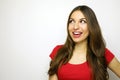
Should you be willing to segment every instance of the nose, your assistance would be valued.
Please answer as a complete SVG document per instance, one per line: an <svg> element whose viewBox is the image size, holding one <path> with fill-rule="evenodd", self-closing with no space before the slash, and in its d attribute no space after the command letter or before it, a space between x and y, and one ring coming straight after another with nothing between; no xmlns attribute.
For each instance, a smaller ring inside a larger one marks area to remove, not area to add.
<svg viewBox="0 0 120 80"><path fill-rule="evenodd" d="M75 31L77 29L79 29L79 23L75 23L74 26Z"/></svg>

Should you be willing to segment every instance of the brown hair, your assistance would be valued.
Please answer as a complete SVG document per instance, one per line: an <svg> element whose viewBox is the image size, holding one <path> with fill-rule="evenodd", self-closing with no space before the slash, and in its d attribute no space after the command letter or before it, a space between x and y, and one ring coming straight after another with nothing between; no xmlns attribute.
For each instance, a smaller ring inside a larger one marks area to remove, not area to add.
<svg viewBox="0 0 120 80"><path fill-rule="evenodd" d="M87 6L83 5L82 6L78 6L72 10L72 11L69 16L67 24L67 30L68 34L65 44L58 50L57 54L54 59L50 62L50 67L48 73L50 75L56 74L58 70L59 67L63 64L67 63L70 59L72 57L73 51L75 44L70 35L68 29L69 24L69 20L71 16L74 11L78 11L78 10L82 12L84 15L87 21L89 33L87 47L87 60L92 71L92 80L107 80L109 78L107 70L107 66L105 56L104 57L105 49L105 44L104 40L102 36L101 30L96 17L95 14L92 9Z"/></svg>

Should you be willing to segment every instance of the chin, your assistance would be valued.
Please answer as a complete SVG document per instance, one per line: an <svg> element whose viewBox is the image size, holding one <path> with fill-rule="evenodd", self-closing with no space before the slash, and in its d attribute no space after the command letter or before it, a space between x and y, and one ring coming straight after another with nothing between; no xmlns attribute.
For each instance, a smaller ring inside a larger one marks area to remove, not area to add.
<svg viewBox="0 0 120 80"><path fill-rule="evenodd" d="M80 43L88 41L87 40L87 39L82 40L78 39L80 40L76 39L74 39L72 40L76 43Z"/></svg>
<svg viewBox="0 0 120 80"><path fill-rule="evenodd" d="M82 42L81 41L81 40L72 40L76 43Z"/></svg>

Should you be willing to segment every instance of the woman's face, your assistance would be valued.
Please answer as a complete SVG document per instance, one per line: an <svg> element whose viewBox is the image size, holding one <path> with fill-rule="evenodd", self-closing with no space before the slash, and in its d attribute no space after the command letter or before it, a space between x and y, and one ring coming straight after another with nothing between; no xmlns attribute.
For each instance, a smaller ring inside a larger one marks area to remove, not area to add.
<svg viewBox="0 0 120 80"><path fill-rule="evenodd" d="M87 38L89 34L87 23L86 19L82 12L77 10L78 11L73 12L71 16L70 16L68 28L69 33L71 37L75 43L79 43L85 41L87 41Z"/></svg>

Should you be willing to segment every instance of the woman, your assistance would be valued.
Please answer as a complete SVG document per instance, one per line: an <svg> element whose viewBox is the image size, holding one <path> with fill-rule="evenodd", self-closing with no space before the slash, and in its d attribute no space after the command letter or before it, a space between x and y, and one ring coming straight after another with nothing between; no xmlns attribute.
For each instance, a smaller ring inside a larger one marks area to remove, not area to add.
<svg viewBox="0 0 120 80"><path fill-rule="evenodd" d="M107 67L110 68L120 79L120 63L110 51L106 48L104 40L102 36L101 30L96 17L95 14L92 9L87 6L83 5L84 6L78 6L72 10L72 11L69 16L67 24L67 29L68 35L66 41L63 45L58 45L55 47L50 55L51 59L50 67L48 72L49 76L49 80L108 80L109 76L107 71Z"/></svg>

